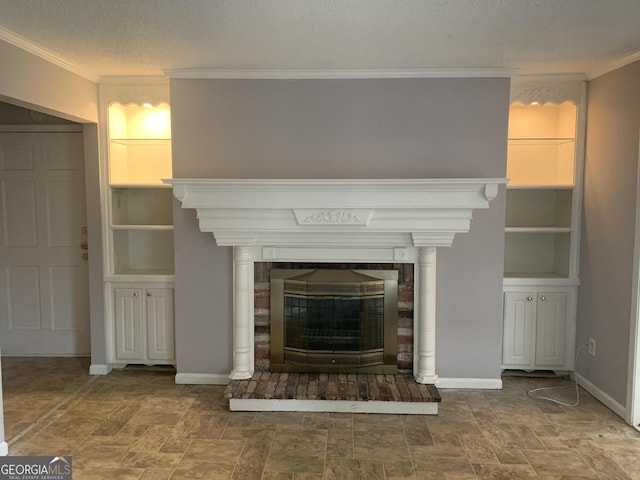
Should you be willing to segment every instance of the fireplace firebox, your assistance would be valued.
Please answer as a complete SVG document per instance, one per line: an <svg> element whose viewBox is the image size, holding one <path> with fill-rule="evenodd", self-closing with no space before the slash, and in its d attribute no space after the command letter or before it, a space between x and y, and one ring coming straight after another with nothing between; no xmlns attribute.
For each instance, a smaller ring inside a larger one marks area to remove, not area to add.
<svg viewBox="0 0 640 480"><path fill-rule="evenodd" d="M312 269L271 269L271 371L279 372L397 373L397 311L398 272L393 270Z"/></svg>

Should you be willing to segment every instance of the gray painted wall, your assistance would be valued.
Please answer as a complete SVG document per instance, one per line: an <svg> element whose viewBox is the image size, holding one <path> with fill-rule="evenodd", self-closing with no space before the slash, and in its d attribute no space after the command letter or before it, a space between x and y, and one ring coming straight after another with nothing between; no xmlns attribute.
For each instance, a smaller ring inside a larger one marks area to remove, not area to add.
<svg viewBox="0 0 640 480"><path fill-rule="evenodd" d="M175 79L171 81L173 177L282 178L402 178L425 177L504 177L506 172L506 144L510 79L504 78L439 79L289 80L205 80ZM504 201L503 190L489 210L476 212L469 234L459 236L450 249L441 249L438 259L437 324L437 371L441 377L500 378ZM199 232L193 211L180 209L177 203L174 212L176 260L176 330L177 368L180 373L228 373L231 366L231 249L216 247L212 235Z"/></svg>
<svg viewBox="0 0 640 480"><path fill-rule="evenodd" d="M587 137L585 160L584 199L580 263L581 273L581 284L579 292L577 329L577 345L585 344L590 336L596 340L596 358L581 354L577 366L578 372L622 405L626 405L630 323L632 294L633 255L640 115L640 61L627 66L590 81L588 86Z"/></svg>

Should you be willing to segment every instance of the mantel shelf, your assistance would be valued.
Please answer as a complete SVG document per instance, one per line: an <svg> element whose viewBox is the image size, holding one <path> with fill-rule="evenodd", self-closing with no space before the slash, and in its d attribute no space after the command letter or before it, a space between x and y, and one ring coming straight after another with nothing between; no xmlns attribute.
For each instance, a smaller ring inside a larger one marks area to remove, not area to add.
<svg viewBox="0 0 640 480"><path fill-rule="evenodd" d="M197 209L200 228L203 232L212 232L219 246L253 245L300 247L340 247L361 248L423 246L450 246L456 233L468 232L473 209L489 208L489 202L498 194L498 186L506 183L506 179L484 178L435 179L224 179L179 179L167 180L183 207Z"/></svg>

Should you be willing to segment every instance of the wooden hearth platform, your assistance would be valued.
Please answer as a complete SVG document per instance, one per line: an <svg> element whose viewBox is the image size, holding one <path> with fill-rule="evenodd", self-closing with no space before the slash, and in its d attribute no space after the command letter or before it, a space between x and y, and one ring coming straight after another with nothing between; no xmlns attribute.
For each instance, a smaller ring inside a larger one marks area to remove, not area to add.
<svg viewBox="0 0 640 480"><path fill-rule="evenodd" d="M225 390L225 398L229 399L230 411L299 411L322 412L384 413L415 414L437 414L438 404L441 400L437 388L433 385L417 384L411 374L384 375L362 374L332 374L256 372L250 380L232 380Z"/></svg>

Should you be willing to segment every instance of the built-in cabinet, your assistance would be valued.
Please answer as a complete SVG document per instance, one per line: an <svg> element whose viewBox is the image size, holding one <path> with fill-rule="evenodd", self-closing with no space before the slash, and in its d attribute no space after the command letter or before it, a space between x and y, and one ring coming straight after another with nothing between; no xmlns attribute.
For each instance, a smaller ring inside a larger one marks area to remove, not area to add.
<svg viewBox="0 0 640 480"><path fill-rule="evenodd" d="M106 320L111 335L108 347L111 363L115 366L130 363L157 364L171 364L175 362L174 347L173 290L174 258L173 233L173 197L171 187L161 181L172 176L169 93L166 80L143 79L132 84L127 80L112 79L101 83L101 102L104 118L106 145L104 168L105 188L104 214L105 218L105 278Z"/></svg>
<svg viewBox="0 0 640 480"><path fill-rule="evenodd" d="M568 309L573 298L573 287L568 287L563 289L550 287L537 287L528 289L524 285L523 288L518 287L508 288L504 294L503 362L509 368L532 370L544 368L554 370L568 368L566 364L567 344L567 324L569 320Z"/></svg>
<svg viewBox="0 0 640 480"><path fill-rule="evenodd" d="M578 261L584 133L584 118L585 92L583 82L578 80L514 78L512 85L508 137L505 233L504 286L503 369L533 369L572 370L575 344L575 317L578 280Z"/></svg>
<svg viewBox="0 0 640 480"><path fill-rule="evenodd" d="M174 362L174 341L173 288L169 286L164 287L155 284L143 285L136 283L129 285L122 283L113 283L112 288L115 308L114 313L115 335L115 362L130 363L166 364Z"/></svg>

